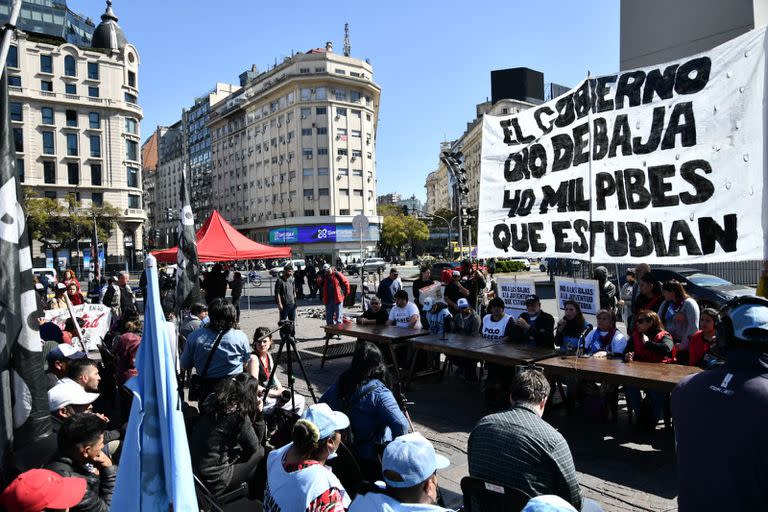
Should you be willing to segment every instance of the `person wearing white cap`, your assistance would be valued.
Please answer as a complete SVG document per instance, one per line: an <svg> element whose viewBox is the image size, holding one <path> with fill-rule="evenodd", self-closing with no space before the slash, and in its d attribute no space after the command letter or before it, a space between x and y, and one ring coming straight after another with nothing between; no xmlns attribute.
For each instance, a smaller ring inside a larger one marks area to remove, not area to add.
<svg viewBox="0 0 768 512"><path fill-rule="evenodd" d="M327 404L321 403L310 406L305 412L302 419L296 422L291 434L292 442L281 448L270 452L267 463L267 484L264 497L264 510L270 512L303 512L307 511L342 512L348 508L350 499L340 481L325 464L328 459L333 457L341 442L340 431L349 427L349 419L345 414L333 411Z"/></svg>
<svg viewBox="0 0 768 512"><path fill-rule="evenodd" d="M80 385L69 379L63 379L60 383L53 387L48 392L49 411L52 417L52 427L54 432L57 432L62 423L67 419L79 413L91 411L93 402L99 397L99 393L89 393Z"/></svg>
<svg viewBox="0 0 768 512"><path fill-rule="evenodd" d="M400 436L387 445L382 458L382 471L386 489L382 492L371 492L357 496L350 507L348 512L380 511L385 512L408 511L412 512L445 511L449 510L437 505L437 470L447 468L449 464L448 458L436 453L431 443L418 432Z"/></svg>
<svg viewBox="0 0 768 512"><path fill-rule="evenodd" d="M78 351L74 346L64 343L56 345L46 356L47 366L45 374L48 381L48 390L56 385L67 376L68 368L71 361L84 358L88 355L84 352Z"/></svg>
<svg viewBox="0 0 768 512"><path fill-rule="evenodd" d="M426 315L427 324L432 334L437 334L444 335L446 331L450 331L452 316L448 308L447 304L441 301L436 301L431 297L426 297L423 304L422 310Z"/></svg>

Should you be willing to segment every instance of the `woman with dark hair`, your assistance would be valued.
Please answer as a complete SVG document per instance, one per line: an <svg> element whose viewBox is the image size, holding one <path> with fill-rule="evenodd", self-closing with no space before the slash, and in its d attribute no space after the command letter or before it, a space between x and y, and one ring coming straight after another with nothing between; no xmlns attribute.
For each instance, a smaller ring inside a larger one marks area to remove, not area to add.
<svg viewBox="0 0 768 512"><path fill-rule="evenodd" d="M376 454L376 445L390 440L409 431L409 422L401 410L389 386L390 379L381 352L377 346L369 342L359 342L356 347L350 367L341 374L337 382L331 386L319 401L326 403L334 410L343 412L349 416L353 438L352 443L352 451L357 457L366 476L380 474L380 467Z"/></svg>
<svg viewBox="0 0 768 512"><path fill-rule="evenodd" d="M247 372L259 381L260 386L266 388L271 383L266 392L264 399L264 413L268 416L276 406L289 410L293 407L293 411L299 416L303 413L305 405L305 398L298 394L291 396L290 390L284 388L280 380L280 369L275 365L275 361L270 352L273 343L271 331L268 327L258 327L255 331L253 337L253 352L247 365Z"/></svg>
<svg viewBox="0 0 768 512"><path fill-rule="evenodd" d="M633 332L636 328L636 318L640 311L644 310L657 311L662 300L661 286L659 282L651 272L646 272L639 278L638 285L638 294L632 304L632 308L633 316L631 324L628 328L628 332Z"/></svg>
<svg viewBox="0 0 768 512"><path fill-rule="evenodd" d="M222 380L215 390L201 406L201 414L190 435L191 456L194 472L214 495L219 496L237 488L243 483L247 483L251 497L258 497L263 487L264 475L258 471L265 454L263 443L265 432L258 381L247 374L241 373L234 377Z"/></svg>
<svg viewBox="0 0 768 512"><path fill-rule="evenodd" d="M228 283L226 279L228 272L220 263L216 263L204 277L202 287L205 291L205 297L206 303L210 306L213 301L218 298L224 299Z"/></svg>
<svg viewBox="0 0 768 512"><path fill-rule="evenodd" d="M688 364L691 366L701 366L707 368L718 365L724 360L723 354L719 353L716 344L716 331L720 321L718 311L712 308L706 308L701 311L699 319L699 330L690 337L689 358Z"/></svg>
<svg viewBox="0 0 768 512"><path fill-rule="evenodd" d="M597 320L597 328L590 333L585 339L585 353L598 357L605 357L611 354L619 354L623 355L627 346L627 339L625 335L617 329L616 322L617 322L616 315L613 310L604 309L599 311L596 316Z"/></svg>
<svg viewBox="0 0 768 512"><path fill-rule="evenodd" d="M86 302L85 298L82 292L80 292L77 284L75 281L71 281L67 286L67 296L69 299L70 303L74 306L85 304Z"/></svg>
<svg viewBox="0 0 768 512"><path fill-rule="evenodd" d="M228 284L231 290L231 301L235 308L236 312L236 322L239 323L241 310L240 309L240 299L242 294L243 288L243 281L242 276L240 272L234 272L232 281Z"/></svg>
<svg viewBox="0 0 768 512"><path fill-rule="evenodd" d="M695 300L688 296L682 284L674 280L664 282L662 286L662 293L664 300L659 308L658 313L665 328L672 336L676 347L678 359L682 356L683 361L687 363L690 338L698 330L699 318L699 307Z"/></svg>
<svg viewBox="0 0 768 512"><path fill-rule="evenodd" d="M281 510L287 512L344 512L350 504L350 498L340 481L325 464L333 456L341 443L341 431L350 426L350 421L344 413L332 411L327 404L319 403L308 408L303 418L296 422L291 433L292 442L270 453L267 462L267 485L264 495L264 510Z"/></svg>
<svg viewBox="0 0 768 512"><path fill-rule="evenodd" d="M555 344L563 351L575 352L583 341L582 336L586 330L591 329L591 326L585 319L578 303L571 300L564 301L564 316L557 322L556 331Z"/></svg>
<svg viewBox="0 0 768 512"><path fill-rule="evenodd" d="M236 311L233 305L220 298L210 303L209 310L210 322L203 328L199 328L191 333L187 340L180 358L180 365L182 369L195 369L200 381L199 398L202 402L207 395L211 393L219 382L223 379L242 373L250 358L251 347L248 338L245 333L236 328Z"/></svg>

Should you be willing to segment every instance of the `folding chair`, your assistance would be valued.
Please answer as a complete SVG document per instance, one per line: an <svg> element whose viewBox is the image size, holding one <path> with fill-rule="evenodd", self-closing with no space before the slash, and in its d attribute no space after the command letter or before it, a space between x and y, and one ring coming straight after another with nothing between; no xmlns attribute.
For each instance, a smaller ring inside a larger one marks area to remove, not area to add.
<svg viewBox="0 0 768 512"><path fill-rule="evenodd" d="M527 493L518 489L504 486L473 477L468 476L463 478L460 483L463 495L464 512L520 512L531 498Z"/></svg>
<svg viewBox="0 0 768 512"><path fill-rule="evenodd" d="M242 483L239 487L219 497L214 496L197 476L193 474L195 485L195 489L200 510L206 512L263 512L263 504L257 500L248 500L248 487L246 483Z"/></svg>

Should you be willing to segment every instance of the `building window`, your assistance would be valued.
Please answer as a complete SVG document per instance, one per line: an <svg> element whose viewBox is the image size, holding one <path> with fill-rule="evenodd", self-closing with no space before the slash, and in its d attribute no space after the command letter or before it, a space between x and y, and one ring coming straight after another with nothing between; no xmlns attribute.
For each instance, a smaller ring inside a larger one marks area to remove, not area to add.
<svg viewBox="0 0 768 512"><path fill-rule="evenodd" d="M312 129L310 128L302 128L302 136L311 136L312 134Z"/></svg>
<svg viewBox="0 0 768 512"><path fill-rule="evenodd" d="M89 128L92 129L99 129L101 128L100 121L100 114L97 112L90 112L89 115Z"/></svg>
<svg viewBox="0 0 768 512"><path fill-rule="evenodd" d="M352 157L355 158L361 158L362 156L362 152L359 150L354 150L353 148L352 153Z"/></svg>
<svg viewBox="0 0 768 512"><path fill-rule="evenodd" d="M89 135L90 147L90 156L96 158L101 158L101 139L99 135Z"/></svg>
<svg viewBox="0 0 768 512"><path fill-rule="evenodd" d="M10 117L12 121L23 121L23 115L22 104L17 102L10 102Z"/></svg>
<svg viewBox="0 0 768 512"><path fill-rule="evenodd" d="M21 76L9 76L8 79L8 83L10 87L22 87L22 85Z"/></svg>
<svg viewBox="0 0 768 512"><path fill-rule="evenodd" d="M99 96L99 87L93 86L89 86L88 89L88 96L91 97L98 98Z"/></svg>
<svg viewBox="0 0 768 512"><path fill-rule="evenodd" d="M141 208L140 203L140 195L130 194L128 196L128 208L134 209L138 209Z"/></svg>
<svg viewBox="0 0 768 512"><path fill-rule="evenodd" d="M349 209L340 209L339 211L339 215L349 215Z"/></svg>
<svg viewBox="0 0 768 512"><path fill-rule="evenodd" d="M363 197L363 190L361 189L354 189L353 191L353 195L356 197Z"/></svg>
<svg viewBox="0 0 768 512"><path fill-rule="evenodd" d="M317 135L326 135L327 133L327 127L318 127L317 130Z"/></svg>
<svg viewBox="0 0 768 512"><path fill-rule="evenodd" d="M323 196L329 196L329 189L327 188L319 188L318 191L318 195L322 197Z"/></svg>
<svg viewBox="0 0 768 512"><path fill-rule="evenodd" d="M309 101L311 97L311 90L308 88L301 88L300 91L300 100L303 101Z"/></svg>
<svg viewBox="0 0 768 512"><path fill-rule="evenodd" d="M132 118L126 118L125 121L125 130L127 133L134 134L138 134L138 123L136 119Z"/></svg>
<svg viewBox="0 0 768 512"><path fill-rule="evenodd" d="M99 66L98 62L88 62L88 79L95 80L99 80Z"/></svg>
<svg viewBox="0 0 768 512"><path fill-rule="evenodd" d="M329 174L329 168L325 167L319 167L318 170L318 176L328 176Z"/></svg>
<svg viewBox="0 0 768 512"><path fill-rule="evenodd" d="M92 192L91 197L93 206L102 207L104 203L103 197L103 193L99 192Z"/></svg>
<svg viewBox="0 0 768 512"><path fill-rule="evenodd" d="M301 119L305 119L309 117L311 114L311 108L302 108L301 107L300 112Z"/></svg>
<svg viewBox="0 0 768 512"><path fill-rule="evenodd" d="M49 125L54 125L55 123L54 116L54 112L53 108L49 107L41 107L41 120L42 124Z"/></svg>
<svg viewBox="0 0 768 512"><path fill-rule="evenodd" d="M131 71L128 71L128 86L134 88L136 88L136 76L135 72Z"/></svg>
<svg viewBox="0 0 768 512"><path fill-rule="evenodd" d="M7 60L7 66L13 68L18 68L18 48L14 45L10 45Z"/></svg>
<svg viewBox="0 0 768 512"><path fill-rule="evenodd" d="M325 87L320 87L316 88L316 99L319 100L326 100L327 98L327 91Z"/></svg>
<svg viewBox="0 0 768 512"><path fill-rule="evenodd" d="M102 186L102 168L101 164L90 164L91 178L91 184L95 186Z"/></svg>
<svg viewBox="0 0 768 512"><path fill-rule="evenodd" d="M57 198L57 193L54 191L45 191L44 194L44 198L49 199L56 200Z"/></svg>
<svg viewBox="0 0 768 512"><path fill-rule="evenodd" d="M310 68L300 68L299 72L302 74L305 74L310 73Z"/></svg>
<svg viewBox="0 0 768 512"><path fill-rule="evenodd" d="M64 76L75 77L77 76L76 67L76 61L74 57L70 55L66 55L64 59Z"/></svg>
<svg viewBox="0 0 768 512"><path fill-rule="evenodd" d="M56 174L55 170L56 163L52 161L44 161L43 166L44 182L47 184L55 184L56 180Z"/></svg>
<svg viewBox="0 0 768 512"><path fill-rule="evenodd" d="M78 156L79 152L78 151L78 134L66 133L67 155L70 156Z"/></svg>
<svg viewBox="0 0 768 512"><path fill-rule="evenodd" d="M138 103L137 96L126 92L125 94L124 92L124 98L125 102L129 103L136 104Z"/></svg>
<svg viewBox="0 0 768 512"><path fill-rule="evenodd" d="M316 110L316 115L319 116L323 116L327 115L327 108L325 107L317 107Z"/></svg>
<svg viewBox="0 0 768 512"><path fill-rule="evenodd" d="M339 168L337 171L337 172L339 176L347 176L349 175L348 168Z"/></svg>
<svg viewBox="0 0 768 512"><path fill-rule="evenodd" d="M13 134L14 138L15 150L18 153L24 153L23 128L13 128Z"/></svg>
<svg viewBox="0 0 768 512"><path fill-rule="evenodd" d="M349 196L349 189L347 188L339 188L339 195L342 196Z"/></svg>
<svg viewBox="0 0 768 512"><path fill-rule="evenodd" d="M306 177L312 177L314 174L314 170L311 168L304 168L303 171L303 176Z"/></svg>
<svg viewBox="0 0 768 512"><path fill-rule="evenodd" d="M336 109L336 116L346 116L347 114L347 110L346 108L338 107Z"/></svg>
<svg viewBox="0 0 768 512"><path fill-rule="evenodd" d="M337 69L339 68L335 69L335 73L337 74L344 75L346 74L346 71L342 69Z"/></svg>
<svg viewBox="0 0 768 512"><path fill-rule="evenodd" d="M51 155L55 154L54 136L54 132L50 131L42 131L43 145L43 154Z"/></svg>
<svg viewBox="0 0 768 512"><path fill-rule="evenodd" d="M335 94L335 100L338 101L346 101L347 99L347 91L344 89L336 89Z"/></svg>
<svg viewBox="0 0 768 512"><path fill-rule="evenodd" d="M351 132L351 136L354 138L361 138L361 130L352 130Z"/></svg>
<svg viewBox="0 0 768 512"><path fill-rule="evenodd" d="M126 140L126 159L133 161L138 161L138 143L130 140Z"/></svg>
<svg viewBox="0 0 768 512"><path fill-rule="evenodd" d="M337 156L346 156L348 153L347 149L339 148L341 149L337 149Z"/></svg>
<svg viewBox="0 0 768 512"><path fill-rule="evenodd" d="M70 162L67 164L68 176L68 185L79 185L79 164L76 162Z"/></svg>
<svg viewBox="0 0 768 512"><path fill-rule="evenodd" d="M69 127L77 127L78 125L78 116L76 111L74 110L66 110L66 126Z"/></svg>
<svg viewBox="0 0 768 512"><path fill-rule="evenodd" d="M367 121L371 121L372 117L371 118L371 114L367 113L366 115L366 119Z"/></svg>
<svg viewBox="0 0 768 512"><path fill-rule="evenodd" d="M305 209L304 212L304 216L311 217L315 215L315 211L312 209Z"/></svg>
<svg viewBox="0 0 768 512"><path fill-rule="evenodd" d="M312 189L303 189L303 196L306 198L312 198L314 195L314 190Z"/></svg>
<svg viewBox="0 0 768 512"><path fill-rule="evenodd" d="M41 80L41 91L48 92L52 92L53 90L53 85L52 81Z"/></svg>
<svg viewBox="0 0 768 512"><path fill-rule="evenodd" d="M320 209L319 212L320 216L328 216L330 215L330 211L327 209Z"/></svg>
<svg viewBox="0 0 768 512"><path fill-rule="evenodd" d="M130 165L127 169L127 181L128 187L137 188L139 187L139 178L138 180L139 169L135 167L130 167Z"/></svg>
<svg viewBox="0 0 768 512"><path fill-rule="evenodd" d="M76 84L72 83L66 83L65 86L65 93L71 95L77 95L77 88Z"/></svg>
<svg viewBox="0 0 768 512"><path fill-rule="evenodd" d="M53 60L51 55L40 55L40 71L43 73L53 73Z"/></svg>
<svg viewBox="0 0 768 512"><path fill-rule="evenodd" d="M327 155L328 155L328 148L318 148L318 156Z"/></svg>
<svg viewBox="0 0 768 512"><path fill-rule="evenodd" d="M313 150L304 148L302 151L303 157L306 159L312 159L313 155Z"/></svg>
<svg viewBox="0 0 768 512"><path fill-rule="evenodd" d="M364 176L363 175L363 173L362 169L353 169L353 176L360 177Z"/></svg>
<svg viewBox="0 0 768 512"><path fill-rule="evenodd" d="M17 174L19 177L20 182L24 182L25 180L25 170L24 159L20 158L16 160L16 170Z"/></svg>
<svg viewBox="0 0 768 512"><path fill-rule="evenodd" d="M361 95L360 92L356 91L351 91L350 94L350 101L354 103L360 103L361 99ZM359 118L360 111L355 112Z"/></svg>

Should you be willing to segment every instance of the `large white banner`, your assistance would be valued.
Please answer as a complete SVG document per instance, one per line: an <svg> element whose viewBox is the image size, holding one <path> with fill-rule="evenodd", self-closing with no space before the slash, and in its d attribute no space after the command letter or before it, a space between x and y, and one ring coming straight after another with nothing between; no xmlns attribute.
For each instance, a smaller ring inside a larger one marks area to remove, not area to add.
<svg viewBox="0 0 768 512"><path fill-rule="evenodd" d="M101 304L84 304L72 307L74 314L77 318L83 318L85 324L82 330L84 340L84 346L89 350L95 350L109 330L111 323L111 310L108 306ZM45 310L45 320L53 322L63 330L66 321L70 316L68 309ZM75 348L81 348L77 343Z"/></svg>
<svg viewBox="0 0 768 512"><path fill-rule="evenodd" d="M766 109L765 29L754 30L708 52L660 65L587 79L566 94L513 116L485 116L483 124L479 219L479 257L561 257L608 262L691 263L768 258L764 242L768 220L764 184L768 176L765 163Z"/></svg>

